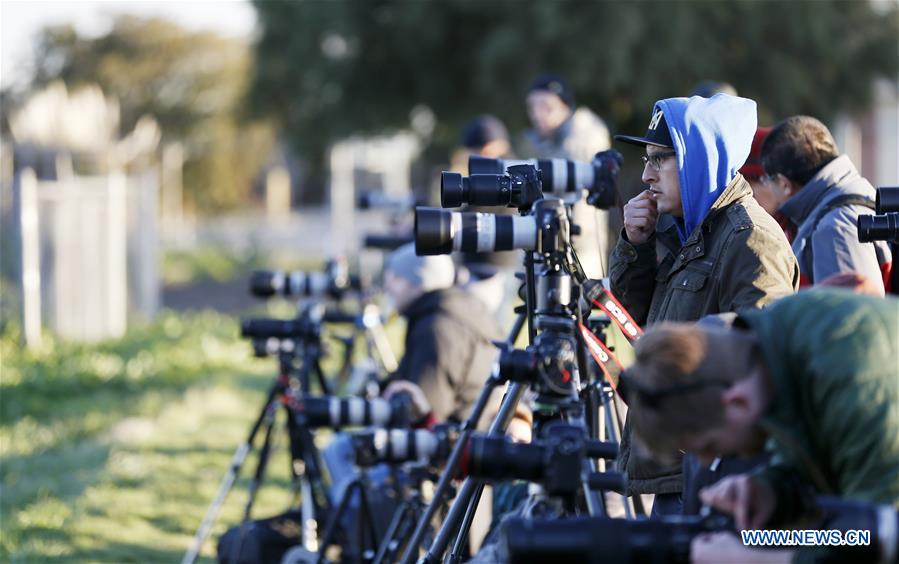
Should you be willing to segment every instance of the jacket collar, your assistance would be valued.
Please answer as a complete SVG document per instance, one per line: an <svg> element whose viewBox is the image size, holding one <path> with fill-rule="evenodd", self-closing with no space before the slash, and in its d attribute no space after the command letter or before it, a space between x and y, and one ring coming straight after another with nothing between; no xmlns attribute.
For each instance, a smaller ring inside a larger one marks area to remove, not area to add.
<svg viewBox="0 0 899 564"><path fill-rule="evenodd" d="M842 154L826 165L793 196L780 206L779 211L785 215L796 225L802 224L811 213L822 201L827 191L833 186L843 182L846 177L853 175L857 176L858 172L848 156Z"/></svg>
<svg viewBox="0 0 899 564"><path fill-rule="evenodd" d="M710 227L713 220L721 213L734 203L752 195L752 188L742 175L737 174L713 204L700 225L687 239L682 245L679 240L675 223L672 216L666 215L660 216L658 230L664 244L675 253L680 247L696 246L703 247L703 231Z"/></svg>

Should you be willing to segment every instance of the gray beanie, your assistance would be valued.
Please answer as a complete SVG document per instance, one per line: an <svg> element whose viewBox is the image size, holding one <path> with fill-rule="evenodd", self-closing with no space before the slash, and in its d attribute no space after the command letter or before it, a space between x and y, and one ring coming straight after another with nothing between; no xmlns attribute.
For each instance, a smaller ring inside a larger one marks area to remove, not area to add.
<svg viewBox="0 0 899 564"><path fill-rule="evenodd" d="M448 288L453 285L455 277L455 268L452 260L448 255L426 256L416 256L414 243L409 243L396 249L387 259L386 270L392 272L396 275L405 278L426 292Z"/></svg>

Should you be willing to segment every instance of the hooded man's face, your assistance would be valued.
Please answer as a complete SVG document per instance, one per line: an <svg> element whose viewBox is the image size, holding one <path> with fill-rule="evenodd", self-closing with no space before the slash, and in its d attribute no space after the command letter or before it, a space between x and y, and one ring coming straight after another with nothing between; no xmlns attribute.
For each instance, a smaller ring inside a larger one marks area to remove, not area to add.
<svg viewBox="0 0 899 564"><path fill-rule="evenodd" d="M670 155L660 161L658 171L652 162L648 162L643 168L642 181L647 184L657 207L659 213L666 213L676 217L683 217L683 209L677 160L673 148L646 145L646 153L647 157Z"/></svg>

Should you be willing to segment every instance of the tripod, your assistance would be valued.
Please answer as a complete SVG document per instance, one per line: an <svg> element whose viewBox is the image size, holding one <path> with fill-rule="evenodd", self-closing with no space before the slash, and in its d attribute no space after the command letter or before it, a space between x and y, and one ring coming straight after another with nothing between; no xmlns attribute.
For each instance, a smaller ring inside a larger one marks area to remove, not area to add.
<svg viewBox="0 0 899 564"><path fill-rule="evenodd" d="M295 395L298 386L308 393L313 372L323 389L327 388L318 360L320 348L315 342L303 347L303 361L297 378L292 377L296 350L294 341L282 341L278 347L279 373L269 390L261 411L251 428L247 438L235 451L228 469L221 481L216 495L209 507L189 549L182 560L182 564L192 564L196 559L244 463L253 449L258 433L262 430L264 434L263 444L257 454L258 458L255 472L248 489L248 499L244 509L238 545L232 555L237 558L244 534L258 490L263 480L271 449L273 430L279 405L286 411L286 424L291 460L291 474L294 496L302 495L303 511L303 544L317 549L315 526L317 516L327 510L327 498L323 495L324 489L318 455L311 433L303 424L302 415L297 415L289 406L288 399Z"/></svg>
<svg viewBox="0 0 899 564"><path fill-rule="evenodd" d="M383 540L374 559L373 564L381 564L385 562L393 562L403 546L403 543L411 533L427 506L423 499L421 489L424 482L435 478L426 467L419 466L411 469L409 476L412 482L410 492L396 509L388 526Z"/></svg>
<svg viewBox="0 0 899 564"><path fill-rule="evenodd" d="M361 471L358 475L347 484L334 512L330 515L323 535L316 562L320 564L325 563L325 551L333 542L341 520L347 513L354 495L358 493L360 502L356 514L356 524L355 528L357 552L354 556L357 562L366 562L370 561L377 546L378 539L374 520L374 516L367 491L369 486L365 471ZM345 554L341 556L342 561L346 561Z"/></svg>
<svg viewBox="0 0 899 564"><path fill-rule="evenodd" d="M549 340L570 342L574 334L574 318L581 316L572 314L572 301L571 272L581 281L584 277L570 244L570 227L566 212L560 200L547 198L533 203L533 212L540 234L534 252L525 255L525 296L530 349L537 343L535 321L542 318ZM450 561L458 561L483 488L483 481L468 476L463 484L430 548L420 562L435 563L441 560L451 540L455 536ZM403 564L411 564L414 560L425 530L436 512L435 505L442 500L443 491L441 487L456 470L458 462L455 456L451 456L438 486L434 501L420 521L402 559ZM517 404L527 387L527 382L516 381L508 389L498 416L490 426L489 435L499 434L505 430ZM595 462L587 458L583 460L584 468L583 492L590 513L596 515L605 514L604 499L595 492L595 487L604 485L598 479L587 480L595 475ZM574 378L575 389L589 389L580 386L579 375L589 376L581 341L568 348L577 351L577 363L580 369L555 371L565 379ZM586 429L583 412L598 413L597 394L591 392L582 400L576 396L570 399L575 411L579 411L580 424ZM540 280L535 277L535 262L539 257L544 267ZM567 332L567 337L552 338L552 329L561 334ZM485 386L486 394L495 383ZM591 431L599 425L591 424Z"/></svg>

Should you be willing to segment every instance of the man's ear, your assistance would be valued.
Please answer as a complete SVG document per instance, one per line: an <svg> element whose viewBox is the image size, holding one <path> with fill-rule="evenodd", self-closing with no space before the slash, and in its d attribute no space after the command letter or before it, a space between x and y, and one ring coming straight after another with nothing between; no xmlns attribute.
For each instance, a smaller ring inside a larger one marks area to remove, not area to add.
<svg viewBox="0 0 899 564"><path fill-rule="evenodd" d="M784 195L789 197L797 193L803 186L793 181L789 178L783 175L782 175L785 181Z"/></svg>
<svg viewBox="0 0 899 564"><path fill-rule="evenodd" d="M750 390L746 384L745 379L735 383L723 391L721 397L722 407L727 411L732 409L741 412L747 412L751 409L752 401Z"/></svg>

